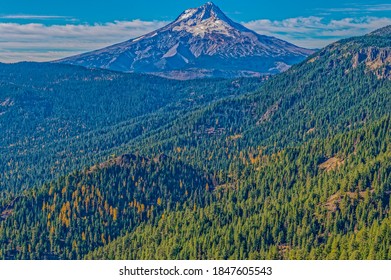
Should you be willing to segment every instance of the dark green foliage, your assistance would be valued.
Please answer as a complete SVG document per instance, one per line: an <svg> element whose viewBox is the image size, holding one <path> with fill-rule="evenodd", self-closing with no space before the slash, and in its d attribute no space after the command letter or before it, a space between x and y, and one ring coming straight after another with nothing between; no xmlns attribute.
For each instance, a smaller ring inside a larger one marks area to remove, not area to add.
<svg viewBox="0 0 391 280"><path fill-rule="evenodd" d="M83 172L77 172L37 189L27 191L12 199L0 211L7 209L12 213L10 217L5 217L0 228L0 240L3 258L32 259L79 259L94 248L105 245L120 235L133 230L137 226L145 222L153 222L160 217L164 209L174 209L185 202L198 202L198 196L205 192L206 184L212 185L212 181L202 173L178 161L173 160L162 155L151 160L133 155L125 155L118 158L92 168Z"/></svg>
<svg viewBox="0 0 391 280"><path fill-rule="evenodd" d="M298 148L287 149L275 155L261 157L259 161L246 167L237 184L218 186L212 194L205 194L211 203L205 207L190 208L180 211L172 211L166 210L164 219L160 220L157 225L148 223L141 225L134 231L87 255L88 259L116 258L121 259L294 259L384 259L390 258L391 230L390 215L391 171L391 125L389 117L371 126L348 134L344 134L322 141L312 141ZM343 160L343 164L330 171L323 170L322 164L326 158L334 156Z"/></svg>
<svg viewBox="0 0 391 280"><path fill-rule="evenodd" d="M60 175L105 160L113 153L122 153L127 142L165 125L186 111L199 107L228 96L233 96L256 89L263 80L259 79L213 80L187 81L183 82L164 79L152 76L133 74L125 74L100 70L89 70L78 67L54 64L21 63L9 65L0 64L0 155L2 163L0 167L0 190L10 190L14 192L32 185L40 184L49 179L56 178Z"/></svg>
<svg viewBox="0 0 391 280"><path fill-rule="evenodd" d="M0 65L0 129L4 136L0 143L1 169L0 181L5 191L0 192L0 258L22 259L62 258L67 259L387 259L391 258L391 221L390 217L391 171L391 98L390 43L388 30L345 40L332 44L283 74L271 78L258 89L260 79L173 81L152 77L45 64ZM133 153L121 157L114 155Z"/></svg>
<svg viewBox="0 0 391 280"><path fill-rule="evenodd" d="M296 145L309 140L348 131L360 127L367 122L377 120L391 111L391 100L389 96L391 89L391 76L379 76L379 72L386 73L389 68L386 63L374 72L368 68L365 60L359 60L356 66L355 57L360 53L364 53L367 59L369 54L375 57L387 49L383 46L390 41L378 35L351 39L333 44L317 53L304 62L293 67L285 73L274 77L267 82L256 92L236 97L219 100L205 107L193 110L180 116L165 126L163 130L153 130L139 138L128 143L130 150L138 150L143 154L155 153L161 151L175 151L175 147L185 147L180 156L213 172L225 171L235 164L240 166L240 162L233 163L228 157L237 157L243 148L250 147L255 149L260 146L265 148L267 153L275 152L282 148ZM372 41L381 43L382 47L375 45L368 49Z"/></svg>

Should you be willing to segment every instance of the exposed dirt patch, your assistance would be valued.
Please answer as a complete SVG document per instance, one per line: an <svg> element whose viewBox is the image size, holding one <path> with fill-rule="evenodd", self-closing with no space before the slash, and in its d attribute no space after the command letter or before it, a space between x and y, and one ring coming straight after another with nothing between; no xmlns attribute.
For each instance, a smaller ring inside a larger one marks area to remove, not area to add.
<svg viewBox="0 0 391 280"><path fill-rule="evenodd" d="M313 63L319 59L319 56L315 56L317 57L314 57L308 60L307 63L307 64L312 63Z"/></svg>
<svg viewBox="0 0 391 280"><path fill-rule="evenodd" d="M2 211L0 215L0 220L4 220L8 218L8 217L12 215L13 211L12 209L9 209Z"/></svg>
<svg viewBox="0 0 391 280"><path fill-rule="evenodd" d="M353 192L347 192L343 193L339 191L338 192L330 196L324 206L327 210L331 212L335 212L338 208L339 203L341 202L343 198L347 196L351 199L364 199L367 197L368 193L367 191ZM374 190L374 188L368 191L373 194Z"/></svg>
<svg viewBox="0 0 391 280"><path fill-rule="evenodd" d="M16 197L16 198L12 200L9 204L2 209L0 207L0 220L6 220L7 218L13 214L14 207L15 203L22 197Z"/></svg>
<svg viewBox="0 0 391 280"><path fill-rule="evenodd" d="M286 259L287 255L292 248L291 247L289 244L280 244L282 245L278 245L278 251L280 256L284 259Z"/></svg>
<svg viewBox="0 0 391 280"><path fill-rule="evenodd" d="M230 136L227 138L230 140L236 140L241 138L244 136L241 134L238 134Z"/></svg>
<svg viewBox="0 0 391 280"><path fill-rule="evenodd" d="M278 109L279 109L280 101L278 101L278 102L269 107L265 113L263 115L257 122L256 124L259 125L263 123L268 122Z"/></svg>
<svg viewBox="0 0 391 280"><path fill-rule="evenodd" d="M330 158L321 164L320 163L319 168L328 172L337 168L343 164L344 162L344 160L337 157L333 157L331 158Z"/></svg>
<svg viewBox="0 0 391 280"><path fill-rule="evenodd" d="M134 162L137 160L143 160L148 163L149 159L148 158L142 157L132 154L125 154L111 159L110 159L97 165L92 166L87 172L87 174L89 174L95 172L99 169L102 169L117 165L117 166L124 167L128 167Z"/></svg>
<svg viewBox="0 0 391 280"><path fill-rule="evenodd" d="M314 132L316 129L314 128L310 128L306 133L306 134L310 134Z"/></svg>
<svg viewBox="0 0 391 280"><path fill-rule="evenodd" d="M337 209L338 204L339 204L343 197L338 191L337 193L330 196L325 205L324 205L327 210L333 212L335 212Z"/></svg>
<svg viewBox="0 0 391 280"><path fill-rule="evenodd" d="M228 189L235 190L236 188L236 184L234 183L225 183L227 184L223 184L215 186L215 189L216 191L221 190L230 190Z"/></svg>

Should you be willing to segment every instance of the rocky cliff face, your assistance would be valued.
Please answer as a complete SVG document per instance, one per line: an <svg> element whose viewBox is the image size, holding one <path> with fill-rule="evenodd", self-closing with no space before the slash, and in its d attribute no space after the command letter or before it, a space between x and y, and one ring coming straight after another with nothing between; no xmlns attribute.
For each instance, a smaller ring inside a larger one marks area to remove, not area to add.
<svg viewBox="0 0 391 280"><path fill-rule="evenodd" d="M358 67L361 63L365 64L367 70L372 72L380 79L391 79L391 48L382 48L368 47L370 48L363 49L359 52L354 55L353 60L353 68Z"/></svg>
<svg viewBox="0 0 391 280"><path fill-rule="evenodd" d="M379 79L391 79L391 48L390 44L391 40L391 26L387 26L364 36L343 40L330 45L321 51L315 56L308 60L307 63L312 63L323 57L328 57L328 64L327 68L331 69L339 68L344 69L345 74L360 67L364 72L362 73L372 73Z"/></svg>

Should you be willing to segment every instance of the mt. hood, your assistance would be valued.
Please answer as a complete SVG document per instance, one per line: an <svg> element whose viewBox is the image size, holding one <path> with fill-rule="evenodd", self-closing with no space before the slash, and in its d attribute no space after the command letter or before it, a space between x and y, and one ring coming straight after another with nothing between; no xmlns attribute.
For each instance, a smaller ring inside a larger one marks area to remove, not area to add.
<svg viewBox="0 0 391 280"><path fill-rule="evenodd" d="M278 73L287 70L290 66L303 60L309 55L313 53L313 50L305 49L276 38L258 34L231 20L213 3L209 2L200 7L186 10L173 22L164 27L143 36L98 50L56 61L56 62L82 66L90 68L100 68L125 72L134 72L149 73L170 78L183 79L202 77L223 77L256 76Z"/></svg>

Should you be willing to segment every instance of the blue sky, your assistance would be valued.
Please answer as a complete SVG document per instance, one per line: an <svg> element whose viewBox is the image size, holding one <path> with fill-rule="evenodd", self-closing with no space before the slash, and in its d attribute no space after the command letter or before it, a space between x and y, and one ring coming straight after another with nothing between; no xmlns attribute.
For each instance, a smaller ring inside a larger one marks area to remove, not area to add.
<svg viewBox="0 0 391 280"><path fill-rule="evenodd" d="M99 48L144 34L162 26L173 20L185 9L202 5L207 1L189 0L178 0L174 1L152 0L137 1L131 0L97 0L93 1L73 0L1 0L0 13L0 62L12 62L25 60L44 61L55 59ZM357 1L345 2L334 0L291 1L281 0L256 1L252 0L216 0L212 1L217 5L232 19L243 24L259 33L278 37L304 47L319 48L342 38L364 34L383 26L391 24L391 2L387 1Z"/></svg>

